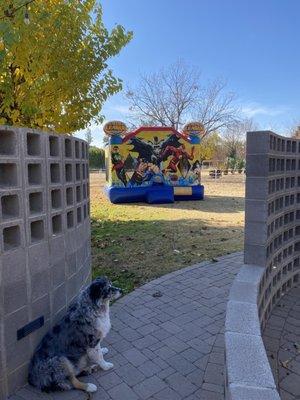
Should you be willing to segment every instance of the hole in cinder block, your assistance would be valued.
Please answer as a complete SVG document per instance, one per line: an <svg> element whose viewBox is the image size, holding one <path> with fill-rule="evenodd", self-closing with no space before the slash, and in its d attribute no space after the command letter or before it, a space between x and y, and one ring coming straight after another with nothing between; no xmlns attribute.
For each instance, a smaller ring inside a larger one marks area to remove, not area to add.
<svg viewBox="0 0 300 400"><path fill-rule="evenodd" d="M74 225L74 215L73 211L69 211L68 213L67 211L67 226L68 228L72 228Z"/></svg>
<svg viewBox="0 0 300 400"><path fill-rule="evenodd" d="M81 143L81 158L85 158L85 150L84 143Z"/></svg>
<svg viewBox="0 0 300 400"><path fill-rule="evenodd" d="M42 192L34 192L29 194L29 205L30 213L38 213L43 211L43 197Z"/></svg>
<svg viewBox="0 0 300 400"><path fill-rule="evenodd" d="M28 164L28 183L31 185L40 185L42 182L42 173L41 164Z"/></svg>
<svg viewBox="0 0 300 400"><path fill-rule="evenodd" d="M65 139L65 157L69 157L68 158L72 157L72 144L71 139Z"/></svg>
<svg viewBox="0 0 300 400"><path fill-rule="evenodd" d="M90 165L86 164L86 178L88 178L89 174L89 166Z"/></svg>
<svg viewBox="0 0 300 400"><path fill-rule="evenodd" d="M41 138L39 134L33 133L27 133L27 154L33 156L40 156L41 154Z"/></svg>
<svg viewBox="0 0 300 400"><path fill-rule="evenodd" d="M87 195L88 199L90 195L90 190L89 183L87 183Z"/></svg>
<svg viewBox="0 0 300 400"><path fill-rule="evenodd" d="M76 201L79 202L81 201L81 188L80 186L76 186Z"/></svg>
<svg viewBox="0 0 300 400"><path fill-rule="evenodd" d="M66 189L66 202L68 206L71 205L73 205L73 189L74 188L70 187Z"/></svg>
<svg viewBox="0 0 300 400"><path fill-rule="evenodd" d="M19 247L21 242L20 229L21 228L17 225L18 226L13 226L4 228L3 231L3 237L4 249L5 251L13 249Z"/></svg>
<svg viewBox="0 0 300 400"><path fill-rule="evenodd" d="M65 164L65 178L66 182L71 182L73 180L72 165L73 164Z"/></svg>
<svg viewBox="0 0 300 400"><path fill-rule="evenodd" d="M77 223L81 223L82 219L82 214L81 207L80 207L78 208L77 209Z"/></svg>
<svg viewBox="0 0 300 400"><path fill-rule="evenodd" d="M52 217L52 232L54 235L62 232L62 219L61 215L56 215Z"/></svg>
<svg viewBox="0 0 300 400"><path fill-rule="evenodd" d="M12 155L16 154L16 137L14 132L12 131L0 130L0 154L3 155Z"/></svg>
<svg viewBox="0 0 300 400"><path fill-rule="evenodd" d="M9 187L13 186L17 186L18 182L17 171L17 165L13 163L3 163L1 164L0 165L0 187L2 186Z"/></svg>
<svg viewBox="0 0 300 400"><path fill-rule="evenodd" d="M84 184L82 185L83 193L83 198L86 199L87 197L86 184Z"/></svg>
<svg viewBox="0 0 300 400"><path fill-rule="evenodd" d="M61 207L61 190L59 189L55 189L51 191L51 200L52 208L56 209Z"/></svg>
<svg viewBox="0 0 300 400"><path fill-rule="evenodd" d="M87 216L87 208L86 203L83 208L84 218L85 220Z"/></svg>
<svg viewBox="0 0 300 400"><path fill-rule="evenodd" d="M77 141L75 141L75 156L76 158L80 158L80 143Z"/></svg>
<svg viewBox="0 0 300 400"><path fill-rule="evenodd" d="M76 164L76 179L77 181L81 179L80 168L80 164Z"/></svg>
<svg viewBox="0 0 300 400"><path fill-rule="evenodd" d="M49 152L51 157L55 157L59 156L59 138L54 136L49 136Z"/></svg>
<svg viewBox="0 0 300 400"><path fill-rule="evenodd" d="M85 164L82 164L82 174L84 180L86 177L86 173Z"/></svg>
<svg viewBox="0 0 300 400"><path fill-rule="evenodd" d="M31 222L30 226L31 232L31 242L35 242L43 240L44 236L44 222L41 220L37 220L39 221L35 221Z"/></svg>
<svg viewBox="0 0 300 400"><path fill-rule="evenodd" d="M60 165L57 163L54 163L50 164L50 175L51 183L59 183L60 181Z"/></svg>
<svg viewBox="0 0 300 400"><path fill-rule="evenodd" d="M2 196L1 200L2 212L2 218L4 219L15 218L19 217L19 203L18 196L16 195L5 195L7 196Z"/></svg>

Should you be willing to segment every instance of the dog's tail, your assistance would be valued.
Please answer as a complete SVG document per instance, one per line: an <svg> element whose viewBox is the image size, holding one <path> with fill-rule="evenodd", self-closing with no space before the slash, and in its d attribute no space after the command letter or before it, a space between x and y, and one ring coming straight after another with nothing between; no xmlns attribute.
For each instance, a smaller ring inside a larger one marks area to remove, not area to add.
<svg viewBox="0 0 300 400"><path fill-rule="evenodd" d="M70 360L66 357L62 356L60 357L56 356L45 360L37 360L31 362L29 369L28 382L42 391L47 392L51 392L57 390L68 390L74 387L74 388L88 392L93 392L97 390L96 386L92 384L79 381L76 376L76 372L74 367Z"/></svg>
<svg viewBox="0 0 300 400"><path fill-rule="evenodd" d="M57 390L65 390L67 387L66 383L69 376L68 372L65 368L66 361L65 363L66 357L61 357L56 356L46 359L32 358L29 368L28 381L32 386L36 387L41 390L47 392L51 392Z"/></svg>

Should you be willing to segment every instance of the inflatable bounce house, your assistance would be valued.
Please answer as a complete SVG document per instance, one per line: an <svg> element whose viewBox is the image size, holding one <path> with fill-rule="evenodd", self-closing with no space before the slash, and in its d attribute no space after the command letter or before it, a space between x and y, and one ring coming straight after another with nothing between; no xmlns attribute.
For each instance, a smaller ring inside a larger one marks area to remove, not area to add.
<svg viewBox="0 0 300 400"><path fill-rule="evenodd" d="M204 131L203 125L196 122L187 124L181 133L170 127L141 127L134 131L128 132L125 124L119 121L107 122L104 128L105 134L109 136L108 144L106 150L106 191L111 203L147 202L153 204L174 202L174 200L202 200L204 196L204 188L201 184L201 167L199 159L199 144Z"/></svg>

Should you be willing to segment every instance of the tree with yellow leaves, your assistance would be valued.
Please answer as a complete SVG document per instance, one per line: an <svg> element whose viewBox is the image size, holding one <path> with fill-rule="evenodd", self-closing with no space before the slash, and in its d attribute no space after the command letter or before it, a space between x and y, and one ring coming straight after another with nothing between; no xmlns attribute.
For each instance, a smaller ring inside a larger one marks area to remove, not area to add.
<svg viewBox="0 0 300 400"><path fill-rule="evenodd" d="M105 27L102 20L102 10L97 0L0 0L0 124L16 125L57 131L63 133L70 133L87 127L91 121L101 123L103 119L101 113L102 105L108 97L121 89L121 80L114 76L107 63L110 57L117 55L124 46L130 41L132 34L119 25L115 26L110 33Z"/></svg>

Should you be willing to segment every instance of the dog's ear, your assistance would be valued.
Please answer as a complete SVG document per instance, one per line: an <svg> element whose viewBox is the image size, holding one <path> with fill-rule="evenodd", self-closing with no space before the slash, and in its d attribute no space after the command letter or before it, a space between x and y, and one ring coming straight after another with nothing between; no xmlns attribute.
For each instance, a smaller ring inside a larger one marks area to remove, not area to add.
<svg viewBox="0 0 300 400"><path fill-rule="evenodd" d="M89 295L93 303L95 303L102 297L104 288L105 288L106 284L106 280L102 278L97 278L90 284L89 291Z"/></svg>

